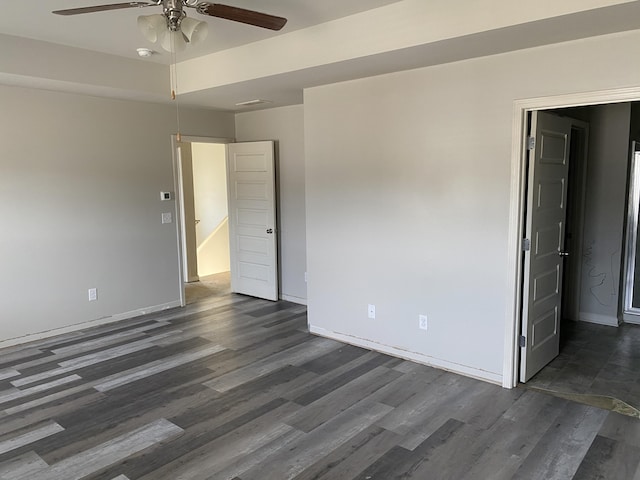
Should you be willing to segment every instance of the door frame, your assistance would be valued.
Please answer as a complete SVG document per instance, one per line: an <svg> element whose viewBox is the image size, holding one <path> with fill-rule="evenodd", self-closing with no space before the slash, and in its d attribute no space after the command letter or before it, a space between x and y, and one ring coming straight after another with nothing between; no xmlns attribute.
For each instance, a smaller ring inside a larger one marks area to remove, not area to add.
<svg viewBox="0 0 640 480"><path fill-rule="evenodd" d="M186 246L184 204L183 175L181 159L178 153L178 146L177 135L173 134L171 138L172 155L175 199L175 209L178 256L178 277L180 297L180 306L184 307L186 305L185 284L184 277L186 269L186 254L185 252ZM212 137L193 136L181 135L181 142L186 143L198 143L227 144L236 142L234 138ZM225 151L225 163L227 160Z"/></svg>
<svg viewBox="0 0 640 480"><path fill-rule="evenodd" d="M517 386L519 370L519 343L522 302L523 254L521 246L524 233L524 221L525 217L527 169L525 168L527 151L527 121L528 113L534 110L543 110L638 101L640 100L640 86L630 88L616 89L515 100L513 105L509 219L508 239L507 302L505 325L502 386L509 389Z"/></svg>
<svg viewBox="0 0 640 480"><path fill-rule="evenodd" d="M638 216L640 208L639 202L640 194L640 159L638 159L636 153L640 153L640 142L637 140L631 140L631 146L628 194L625 231L624 266L623 273L624 285L622 311L624 321L628 323L632 323L636 324L640 323L640 308L633 306L633 296L635 277L636 254L638 238L638 229L639 225Z"/></svg>

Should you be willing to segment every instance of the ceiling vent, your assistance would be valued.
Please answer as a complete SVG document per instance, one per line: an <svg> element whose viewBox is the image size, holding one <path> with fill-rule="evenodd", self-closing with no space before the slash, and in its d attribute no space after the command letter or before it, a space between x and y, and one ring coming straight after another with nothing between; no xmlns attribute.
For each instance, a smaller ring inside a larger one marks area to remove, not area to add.
<svg viewBox="0 0 640 480"><path fill-rule="evenodd" d="M259 99L255 99L247 101L243 102L237 103L235 105L240 107L249 106L253 106L263 104L267 104L272 103L271 101Z"/></svg>

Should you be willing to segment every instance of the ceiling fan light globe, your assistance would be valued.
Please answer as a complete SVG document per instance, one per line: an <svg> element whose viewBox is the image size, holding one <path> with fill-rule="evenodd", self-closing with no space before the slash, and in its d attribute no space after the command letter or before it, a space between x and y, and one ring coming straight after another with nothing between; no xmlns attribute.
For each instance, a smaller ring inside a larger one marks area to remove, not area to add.
<svg viewBox="0 0 640 480"><path fill-rule="evenodd" d="M139 16L137 20L138 26L144 37L151 42L154 43L158 41L160 33L166 30L166 20L162 14L154 14L152 15L145 15Z"/></svg>
<svg viewBox="0 0 640 480"><path fill-rule="evenodd" d="M186 39L181 31L177 31L175 32L167 30L160 40L160 44L163 49L169 52L180 52L185 50L187 46Z"/></svg>
<svg viewBox="0 0 640 480"><path fill-rule="evenodd" d="M207 22L201 21L196 20L192 18L187 17L182 20L181 25L181 29L190 44L196 44L201 42L207 37L208 33L208 26Z"/></svg>

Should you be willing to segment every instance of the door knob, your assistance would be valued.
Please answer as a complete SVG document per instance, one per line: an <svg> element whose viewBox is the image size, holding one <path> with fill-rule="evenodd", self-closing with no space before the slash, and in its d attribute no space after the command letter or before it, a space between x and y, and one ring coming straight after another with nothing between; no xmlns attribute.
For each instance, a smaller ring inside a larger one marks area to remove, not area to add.
<svg viewBox="0 0 640 480"><path fill-rule="evenodd" d="M562 257L567 257L569 256L569 252L564 252L560 251L559 253L558 251L558 255Z"/></svg>

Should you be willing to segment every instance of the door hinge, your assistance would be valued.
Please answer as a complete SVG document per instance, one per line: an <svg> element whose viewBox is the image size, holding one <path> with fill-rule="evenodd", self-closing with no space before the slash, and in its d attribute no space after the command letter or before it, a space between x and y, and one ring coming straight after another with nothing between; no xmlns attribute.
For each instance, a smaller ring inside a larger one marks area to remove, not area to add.
<svg viewBox="0 0 640 480"><path fill-rule="evenodd" d="M522 241L522 251L529 251L531 247L531 243L530 239L526 238L525 237Z"/></svg>
<svg viewBox="0 0 640 480"><path fill-rule="evenodd" d="M535 147L535 137L533 136L529 136L527 139L527 149L529 150L533 150Z"/></svg>
<svg viewBox="0 0 640 480"><path fill-rule="evenodd" d="M521 335L519 338L519 346L523 348L526 347L526 337Z"/></svg>

